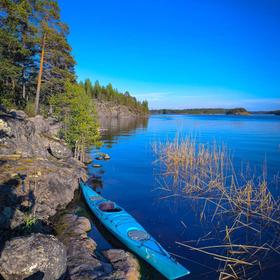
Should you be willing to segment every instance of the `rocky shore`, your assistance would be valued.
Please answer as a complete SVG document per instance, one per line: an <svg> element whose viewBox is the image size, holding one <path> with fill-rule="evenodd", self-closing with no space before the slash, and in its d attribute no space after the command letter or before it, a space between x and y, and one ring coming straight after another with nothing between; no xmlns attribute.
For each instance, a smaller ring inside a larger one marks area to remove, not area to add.
<svg viewBox="0 0 280 280"><path fill-rule="evenodd" d="M96 242L86 235L92 226L87 218L78 216L75 212L67 212L60 214L73 199L74 193L79 187L77 178L87 179L86 166L72 157L72 153L62 139L55 137L61 125L51 118L45 119L40 115L30 119L21 111L13 111L7 112L1 108L0 113L0 274L3 279L102 279L139 279L139 266L137 260L129 253L122 250L112 250L96 253ZM53 219L54 215L59 218Z"/></svg>
<svg viewBox="0 0 280 280"><path fill-rule="evenodd" d="M110 101L101 101L95 100L95 105L98 118L103 120L104 119L133 119L146 117L148 116L142 113L144 112L139 112L135 109L124 105L116 104L114 102Z"/></svg>

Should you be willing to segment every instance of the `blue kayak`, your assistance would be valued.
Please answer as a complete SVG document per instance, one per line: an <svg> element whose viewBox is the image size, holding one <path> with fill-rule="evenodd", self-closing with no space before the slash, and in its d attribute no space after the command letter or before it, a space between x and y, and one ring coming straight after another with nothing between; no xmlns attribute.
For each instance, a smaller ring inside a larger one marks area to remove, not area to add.
<svg viewBox="0 0 280 280"><path fill-rule="evenodd" d="M84 182L80 181L80 186L86 201L91 210L107 229L109 231L132 251L142 258L162 274L168 279L176 279L187 275L191 272L185 268L169 255L157 241L147 233L145 229L130 215L122 208L115 203L104 198L97 193Z"/></svg>

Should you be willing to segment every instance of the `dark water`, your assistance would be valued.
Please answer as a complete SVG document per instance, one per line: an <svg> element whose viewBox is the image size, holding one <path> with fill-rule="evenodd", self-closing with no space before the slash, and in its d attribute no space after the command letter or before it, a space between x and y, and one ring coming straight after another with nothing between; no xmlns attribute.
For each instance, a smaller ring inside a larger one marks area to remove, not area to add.
<svg viewBox="0 0 280 280"><path fill-rule="evenodd" d="M210 142L214 140L227 146L234 155L238 169L241 161L244 165L248 162L259 171L265 162L268 172L268 178L271 182L269 186L274 195L279 195L277 180L273 180L275 174L279 173L280 167L280 117L274 116L224 116L154 115L147 120L129 122L129 121L110 123L104 137L104 146L100 149L111 156L111 160L95 162L101 164L102 168L94 168L89 165L89 174L100 176L99 190L103 196L116 202L123 207L139 221L149 233L155 237L169 252L181 256L176 259L192 271L190 279L217 279L217 263L212 257L191 251L175 243L175 241L189 241L197 239L211 230L211 223L205 222L201 224L199 214L196 210L195 206L184 201L177 201L166 199L160 199L163 194L156 190L158 186L155 174L156 164L154 163L155 157L151 145L156 142L174 139L178 134L182 136L192 133L202 142ZM94 227L90 234L98 240L100 249L122 246L103 230L97 223L98 228ZM280 269L274 266L261 274L260 279L279 279ZM143 265L144 279L159 279L159 276L150 267ZM95 157L96 150L92 150L91 155ZM93 223L95 218L91 216Z"/></svg>

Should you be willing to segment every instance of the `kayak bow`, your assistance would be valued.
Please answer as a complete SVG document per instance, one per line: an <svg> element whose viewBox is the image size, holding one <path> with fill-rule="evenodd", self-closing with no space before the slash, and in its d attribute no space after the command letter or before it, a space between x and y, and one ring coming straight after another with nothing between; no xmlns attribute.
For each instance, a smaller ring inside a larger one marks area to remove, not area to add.
<svg viewBox="0 0 280 280"><path fill-rule="evenodd" d="M169 255L161 245L151 236L145 230L133 217L115 203L104 198L97 193L81 180L80 181L80 186L86 201L91 210L95 215L110 232L132 251L142 258L167 278L170 279L176 279L187 275L191 272L185 268Z"/></svg>

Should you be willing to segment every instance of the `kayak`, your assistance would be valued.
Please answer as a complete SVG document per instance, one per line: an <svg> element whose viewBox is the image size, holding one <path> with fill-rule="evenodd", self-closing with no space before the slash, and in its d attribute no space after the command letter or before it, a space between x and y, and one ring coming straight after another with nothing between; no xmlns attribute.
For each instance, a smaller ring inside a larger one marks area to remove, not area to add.
<svg viewBox="0 0 280 280"><path fill-rule="evenodd" d="M93 213L101 222L109 232L110 232L132 251L143 259L162 274L168 279L176 279L188 275L190 271L177 262L174 258L172 258L164 248L128 213L122 208L115 203L104 198L96 192L80 179L80 185L85 199L89 207Z"/></svg>

